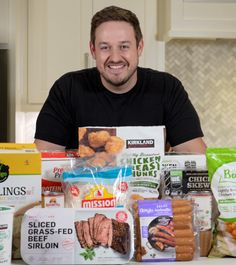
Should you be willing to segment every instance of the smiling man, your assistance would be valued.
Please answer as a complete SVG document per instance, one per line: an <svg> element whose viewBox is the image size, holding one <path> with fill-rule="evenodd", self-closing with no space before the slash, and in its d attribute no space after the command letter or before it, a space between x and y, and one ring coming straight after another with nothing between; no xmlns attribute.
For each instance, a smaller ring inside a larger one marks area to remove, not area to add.
<svg viewBox="0 0 236 265"><path fill-rule="evenodd" d="M138 19L135 14L128 10L114 6L110 6L101 10L94 15L91 22L90 43L90 51L96 62L96 67L68 73L64 75L56 81L51 89L48 97L39 114L36 125L35 142L39 150L55 150L78 149L78 128L92 126L153 126L164 125L166 129L166 143L171 146L172 150L179 152L189 152L204 153L206 149L200 124L199 118L180 81L170 74L147 68L138 67L140 57L144 47L144 43Z"/></svg>

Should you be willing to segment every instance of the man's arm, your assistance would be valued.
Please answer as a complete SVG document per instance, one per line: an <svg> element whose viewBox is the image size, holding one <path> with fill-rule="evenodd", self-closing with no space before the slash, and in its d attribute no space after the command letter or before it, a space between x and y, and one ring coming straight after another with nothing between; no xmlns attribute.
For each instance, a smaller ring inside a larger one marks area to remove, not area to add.
<svg viewBox="0 0 236 265"><path fill-rule="evenodd" d="M197 138L196 138L183 143L172 147L172 150L175 152L187 152L194 153L205 154L206 150L207 147L205 143L201 137Z"/></svg>
<svg viewBox="0 0 236 265"><path fill-rule="evenodd" d="M47 141L36 139L35 139L34 143L35 143L38 150L41 151L63 151L65 150L65 146L58 145Z"/></svg>

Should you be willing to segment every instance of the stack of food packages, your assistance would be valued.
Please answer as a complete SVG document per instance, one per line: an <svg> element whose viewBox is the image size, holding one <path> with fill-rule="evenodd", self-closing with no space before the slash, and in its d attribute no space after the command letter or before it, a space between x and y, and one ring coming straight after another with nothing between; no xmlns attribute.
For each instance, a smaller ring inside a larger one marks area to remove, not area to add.
<svg viewBox="0 0 236 265"><path fill-rule="evenodd" d="M215 150L210 154L205 155L189 154L164 153L164 131L162 126L153 126L153 128L137 127L99 128L79 128L79 148L78 153L72 155L67 153L62 160L54 157L50 153L46 152L42 159L42 169L43 207L50 208L60 207L79 209L80 217L75 220L74 227L79 246L79 255L85 259L76 261L80 263L86 263L89 255L99 256L100 246L106 249L112 249L124 257L122 259L112 256L107 261L115 263L125 263L131 258L136 261L158 261L191 260L196 259L200 256L222 257L227 255L235 256L235 215L229 214L223 217L224 222L217 220L219 200L212 187L214 169L208 177L208 169ZM111 230L116 234L119 229L130 236L119 238L125 241L122 249L117 251L117 244L111 240L112 236ZM128 224L128 228L115 228L115 222ZM99 231L107 239L97 239L93 231ZM213 231L215 231L215 223L219 224L217 228L217 239L213 240ZM227 211L235 213L235 206L229 205L232 207ZM100 228L93 224L96 216L96 223L100 223ZM235 153L232 157L230 161L236 161ZM93 263L99 263L99 259L93 259ZM219 251L222 247L228 251L223 252ZM231 239L225 243L225 236ZM236 192L232 191L234 201ZM224 194L225 189L218 191ZM126 243L134 241L134 245ZM225 209L225 202L221 207ZM56 159L59 164L54 164ZM107 230L108 226L113 228ZM236 179L233 173L233 180ZM128 213L132 213L131 218ZM128 250L125 246L129 245Z"/></svg>
<svg viewBox="0 0 236 265"><path fill-rule="evenodd" d="M207 256L211 247L213 223L212 218L213 200L207 171L205 155L187 154L164 154L164 136L162 136L163 128L154 126L153 130L137 127L134 131L133 127L105 128L79 128L79 157L67 160L67 165L60 169L61 191L65 197L65 207L72 208L85 208L94 209L94 215L98 208L128 208L134 219L134 246L134 261L158 261L191 260L200 256ZM57 205L51 197L56 190L44 185L44 201L49 196L51 203L44 203L44 207L52 207ZM81 225L75 228L82 230ZM160 134L154 132L158 128Z"/></svg>

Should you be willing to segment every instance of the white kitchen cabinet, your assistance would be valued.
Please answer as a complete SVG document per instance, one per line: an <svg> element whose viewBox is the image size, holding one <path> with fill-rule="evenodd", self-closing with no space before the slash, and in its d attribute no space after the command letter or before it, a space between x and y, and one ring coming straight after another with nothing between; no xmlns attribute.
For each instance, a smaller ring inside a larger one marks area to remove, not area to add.
<svg viewBox="0 0 236 265"><path fill-rule="evenodd" d="M64 73L84 67L84 57L87 52L87 48L85 48L85 44L87 44L89 39L89 32L87 31L90 22L89 19L92 11L90 6L91 2L90 0L68 0L30 0L28 3L28 84L28 104L42 104L45 100L48 94L49 89L52 85L54 81Z"/></svg>
<svg viewBox="0 0 236 265"><path fill-rule="evenodd" d="M219 38L236 39L236 0L158 0L159 10L159 21L158 40L168 40L172 38L191 38L212 39Z"/></svg>
<svg viewBox="0 0 236 265"><path fill-rule="evenodd" d="M0 48L4 48L8 46L7 45L9 41L9 36L8 38L9 32L9 0L0 0Z"/></svg>
<svg viewBox="0 0 236 265"><path fill-rule="evenodd" d="M145 48L144 53L140 60L140 65L157 68L158 64L158 44L156 40L157 24L157 0L150 0L148 1L142 0L80 0L30 0L28 3L28 80L28 104L41 106L45 100L52 85L56 79L66 72L93 66L94 62L90 55L89 49L90 27L91 18L93 14L102 8L109 5L117 5L131 10L135 12L139 18L145 41Z"/></svg>

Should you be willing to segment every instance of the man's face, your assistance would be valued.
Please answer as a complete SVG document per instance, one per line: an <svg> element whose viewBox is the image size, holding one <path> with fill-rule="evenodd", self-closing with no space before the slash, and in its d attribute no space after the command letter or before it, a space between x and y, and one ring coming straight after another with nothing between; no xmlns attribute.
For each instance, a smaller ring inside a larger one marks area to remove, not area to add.
<svg viewBox="0 0 236 265"><path fill-rule="evenodd" d="M137 80L137 68L139 60L139 56L141 55L143 48L143 40L141 40L137 47L134 30L132 26L129 23L121 21L111 21L102 23L96 30L95 35L95 46L90 42L90 49L93 57L96 61L96 65L101 75L102 82L105 87L109 90L116 93L123 93L129 91L135 84Z"/></svg>

